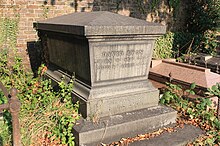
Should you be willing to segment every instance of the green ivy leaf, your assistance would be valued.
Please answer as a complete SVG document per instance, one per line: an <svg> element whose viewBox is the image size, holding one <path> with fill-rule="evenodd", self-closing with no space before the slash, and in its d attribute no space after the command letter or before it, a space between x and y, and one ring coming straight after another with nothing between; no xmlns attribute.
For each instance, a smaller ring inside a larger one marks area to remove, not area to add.
<svg viewBox="0 0 220 146"><path fill-rule="evenodd" d="M192 95L195 95L195 92L191 90L189 93Z"/></svg>
<svg viewBox="0 0 220 146"><path fill-rule="evenodd" d="M214 116L213 116L209 118L211 119L209 120L214 121L216 117Z"/></svg>
<svg viewBox="0 0 220 146"><path fill-rule="evenodd" d="M193 83L190 85L190 89L195 89L196 85L197 84Z"/></svg>
<svg viewBox="0 0 220 146"><path fill-rule="evenodd" d="M190 93L190 90L188 89L184 91Z"/></svg>
<svg viewBox="0 0 220 146"><path fill-rule="evenodd" d="M219 90L216 85L214 85L211 87L212 91L216 91L219 92Z"/></svg>

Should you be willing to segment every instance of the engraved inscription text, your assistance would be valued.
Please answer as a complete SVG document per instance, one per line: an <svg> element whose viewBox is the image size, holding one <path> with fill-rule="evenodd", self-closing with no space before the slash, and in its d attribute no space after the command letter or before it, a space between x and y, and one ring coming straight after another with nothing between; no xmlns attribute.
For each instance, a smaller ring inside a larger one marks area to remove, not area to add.
<svg viewBox="0 0 220 146"><path fill-rule="evenodd" d="M150 54L151 50L151 44L121 44L117 45L97 46L94 47L95 78L96 81L112 80L138 76L144 76L146 73L147 63L149 63Z"/></svg>

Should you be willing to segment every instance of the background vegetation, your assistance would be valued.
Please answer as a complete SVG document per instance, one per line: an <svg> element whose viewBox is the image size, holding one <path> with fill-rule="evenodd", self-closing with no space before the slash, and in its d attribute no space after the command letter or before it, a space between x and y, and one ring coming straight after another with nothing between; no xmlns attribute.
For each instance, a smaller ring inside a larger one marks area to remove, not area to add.
<svg viewBox="0 0 220 146"><path fill-rule="evenodd" d="M169 32L157 40L156 45L154 52L154 58L161 58L161 59L173 57L177 58L185 54L194 53L205 53L213 55L217 54L216 53L216 49L218 45L217 34L219 33L220 23L220 1L218 0L190 0L188 5L188 12L187 25L186 30L180 31L181 32L172 31L174 32ZM173 7L177 7L178 2L174 5L171 6Z"/></svg>

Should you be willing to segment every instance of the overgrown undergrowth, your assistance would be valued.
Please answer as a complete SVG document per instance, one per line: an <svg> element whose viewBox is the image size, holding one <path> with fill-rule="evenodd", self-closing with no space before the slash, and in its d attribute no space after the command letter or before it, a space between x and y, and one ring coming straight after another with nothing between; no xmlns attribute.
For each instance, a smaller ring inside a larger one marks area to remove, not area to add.
<svg viewBox="0 0 220 146"><path fill-rule="evenodd" d="M176 132L180 128L184 128L184 125L188 124L193 125L202 129L206 131L206 134L199 137L192 142L188 142L187 146L220 146L220 122L217 117L216 108L213 107L212 101L208 98L191 98L191 95L196 95L194 90L196 86L195 83L191 84L190 88L185 90L179 85L172 84L167 82L167 87L162 90L163 94L160 100L160 103L173 108L177 110L178 114L176 121L176 125L171 127L165 127L156 131L150 133L140 134L135 137L122 138L120 141L114 142L107 146L126 146L137 141L148 140L156 137L167 132L169 133ZM215 90L216 92L216 87L220 88L220 86L213 86L209 91ZM102 144L102 146L106 146L106 144ZM220 89L219 92L220 94Z"/></svg>
<svg viewBox="0 0 220 146"><path fill-rule="evenodd" d="M22 144L26 146L29 145L65 145L74 146L74 137L72 133L72 129L78 118L79 120L78 109L78 103L73 103L71 93L73 87L74 79L73 79L67 84L62 81L58 84L59 90L55 91L51 85L51 81L43 78L43 75L46 70L45 66L41 67L38 73L38 77L34 78L32 73L25 70L22 65L22 61L19 57L15 57L13 65L9 66L8 63L7 50L1 50L0 57L0 79L9 90L12 86L13 87L17 88L19 92L18 97L22 104L20 114L20 121L22 140ZM5 110L3 114L4 121L1 125L0 134L0 144L2 143L4 146L11 145L11 119L10 114ZM7 99L0 91L0 104L6 103Z"/></svg>
<svg viewBox="0 0 220 146"><path fill-rule="evenodd" d="M194 142L189 143L188 146L197 145L216 145L214 146L220 145L220 122L217 117L216 108L213 107L212 101L208 98L192 98L194 99L187 97L191 94L195 94L194 89L196 85L193 83L190 88L191 89L185 90L183 90L181 86L168 83L167 84L167 88L166 88L162 97L160 100L160 103L170 106L178 111L179 118L178 122L180 123L178 124L191 124L201 128L206 131L206 135L202 136L194 141Z"/></svg>

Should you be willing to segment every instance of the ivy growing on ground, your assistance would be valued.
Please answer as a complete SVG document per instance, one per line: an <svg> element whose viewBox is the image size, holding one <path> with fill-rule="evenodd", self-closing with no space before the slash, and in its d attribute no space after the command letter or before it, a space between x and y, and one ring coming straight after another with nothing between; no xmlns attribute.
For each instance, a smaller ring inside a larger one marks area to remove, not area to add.
<svg viewBox="0 0 220 146"><path fill-rule="evenodd" d="M201 128L207 131L206 135L203 136L188 144L189 146L196 145L219 145L220 143L220 122L218 118L216 116L216 110L217 109L213 108L212 101L208 98L189 98L190 95L195 95L195 94L194 90L196 86L195 83L191 84L190 89L184 90L180 85L170 84L172 83L167 83L167 88L163 91L163 95L160 100L160 103L163 104L170 106L177 110L181 122L184 123L188 124L192 124Z"/></svg>
<svg viewBox="0 0 220 146"><path fill-rule="evenodd" d="M14 64L11 66L8 65L7 50L1 50L0 57L0 79L9 90L12 86L13 87L17 88L19 92L18 97L22 104L20 114L20 122L22 138L22 145L42 145L43 143L49 145L60 145L60 144L72 146L74 145L74 137L72 133L72 129L74 125L79 118L78 111L79 106L78 103L73 104L71 94L74 82L74 78L67 83L67 84L62 81L58 83L58 89L56 92L51 85L51 81L43 78L46 69L45 65L41 67L36 78L33 78L33 74L25 70L22 64L22 60L17 56L15 54ZM0 135L3 140L3 144L6 145L11 143L11 120L6 111L4 113L4 123L2 126ZM0 103L6 103L7 100L0 91Z"/></svg>

